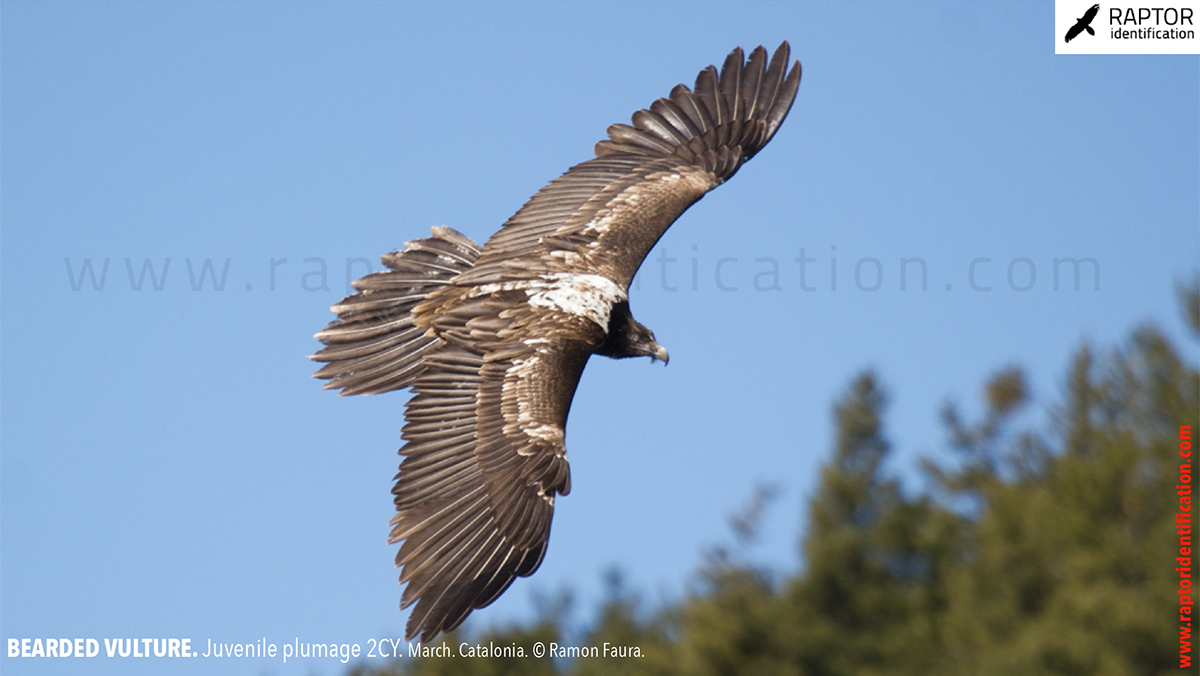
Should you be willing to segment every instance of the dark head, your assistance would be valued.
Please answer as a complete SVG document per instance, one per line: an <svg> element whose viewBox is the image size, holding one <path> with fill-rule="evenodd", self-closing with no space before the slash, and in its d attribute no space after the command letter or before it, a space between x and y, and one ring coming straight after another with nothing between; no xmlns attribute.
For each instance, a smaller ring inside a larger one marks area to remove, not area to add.
<svg viewBox="0 0 1200 676"><path fill-rule="evenodd" d="M595 353L615 359L643 356L648 356L667 365L669 358L667 351L656 342L653 332L632 318L627 302L622 302L614 305L611 310L608 331L605 341Z"/></svg>

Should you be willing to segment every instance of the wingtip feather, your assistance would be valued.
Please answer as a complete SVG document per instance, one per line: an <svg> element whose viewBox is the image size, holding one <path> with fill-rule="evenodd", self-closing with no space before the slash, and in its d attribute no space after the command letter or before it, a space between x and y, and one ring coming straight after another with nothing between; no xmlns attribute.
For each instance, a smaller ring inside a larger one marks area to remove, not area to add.
<svg viewBox="0 0 1200 676"><path fill-rule="evenodd" d="M740 46L728 53L719 70L711 65L698 72L693 90L681 84L672 89L667 99L658 99L649 108L636 111L632 117L632 126L619 124L608 127L609 138L596 144L595 153L598 158L620 154L678 157L683 162L701 165L723 181L768 143L790 110L799 86L800 75L799 60L789 69L790 45L785 39L769 57L765 47L759 46L750 51L748 59ZM737 148L736 152L720 152L726 148Z"/></svg>

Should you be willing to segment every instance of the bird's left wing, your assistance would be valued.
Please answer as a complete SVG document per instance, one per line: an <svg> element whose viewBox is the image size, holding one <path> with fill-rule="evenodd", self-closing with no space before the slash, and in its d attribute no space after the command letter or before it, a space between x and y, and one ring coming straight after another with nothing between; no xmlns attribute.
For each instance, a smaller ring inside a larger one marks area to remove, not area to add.
<svg viewBox="0 0 1200 676"><path fill-rule="evenodd" d="M412 385L415 395L407 405L403 459L394 489L396 508L390 542L404 541L396 558L405 587L401 607L416 603L407 626L408 639L420 633L423 641L458 626L472 610L488 605L518 577L532 574L539 566L548 543L555 496L569 492L570 480L563 435L570 403L591 349L584 342L539 324L539 313L525 302L523 290L481 296L470 317L450 315L445 321L458 321L478 341L469 346L453 343L426 358L424 370ZM591 330L581 318L580 330Z"/></svg>

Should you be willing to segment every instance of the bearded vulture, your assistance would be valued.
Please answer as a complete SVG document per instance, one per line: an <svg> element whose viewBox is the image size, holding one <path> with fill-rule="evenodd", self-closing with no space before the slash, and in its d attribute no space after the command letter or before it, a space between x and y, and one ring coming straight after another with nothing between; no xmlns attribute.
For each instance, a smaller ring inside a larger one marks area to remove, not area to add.
<svg viewBox="0 0 1200 676"><path fill-rule="evenodd" d="M613 124L595 148L595 157L575 166L540 190L482 246L444 225L382 258L385 269L354 281L355 293L330 308L339 316L315 336L326 346L311 358L326 364L314 375L344 395L381 393L409 386L415 394L407 404L389 543L403 542L395 558L404 588L400 608L416 605L407 623L406 640L420 634L423 643L460 625L472 610L489 605L519 576L530 576L539 566L547 549L555 498L571 491L564 432L573 395L586 363L593 354L616 358L643 356L666 362L669 356L650 331L632 317L628 302L629 286L642 261L670 225L694 202L728 179L772 138L791 108L802 75L798 60L791 65L786 41L769 58L761 45L745 61L740 47L727 56L720 73L711 65L699 73L692 91L682 84L632 116L632 125Z"/></svg>

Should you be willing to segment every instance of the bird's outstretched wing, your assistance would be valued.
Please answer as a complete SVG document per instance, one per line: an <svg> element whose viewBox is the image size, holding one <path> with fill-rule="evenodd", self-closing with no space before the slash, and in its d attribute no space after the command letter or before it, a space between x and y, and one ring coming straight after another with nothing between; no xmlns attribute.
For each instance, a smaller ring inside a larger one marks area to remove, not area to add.
<svg viewBox="0 0 1200 676"><path fill-rule="evenodd" d="M547 317L523 303L524 292L512 291L484 296L475 314L460 319L486 348L476 352L453 344L425 359L425 369L412 386L417 395L407 404L402 461L394 490L396 510L390 542L404 541L396 557L405 586L401 607L416 603L407 626L407 639L421 633L422 642L458 626L473 609L488 605L518 577L532 574L540 564L547 548L555 496L569 493L570 483L564 436L569 405L591 350L588 343L562 331L563 326L537 327ZM599 333L602 329L580 318L577 330Z"/></svg>
<svg viewBox="0 0 1200 676"><path fill-rule="evenodd" d="M789 45L784 41L769 60L762 46L753 50L747 62L740 47L728 55L719 74L713 65L699 73L693 90L678 84L667 97L632 115L632 125L615 124L608 127L609 138L596 144L596 158L575 166L537 193L489 239L477 264L454 281L458 284L494 283L543 273L546 266L605 275L627 288L645 256L670 225L695 201L730 177L771 139L790 109L798 89L802 69L796 61L789 71Z"/></svg>

